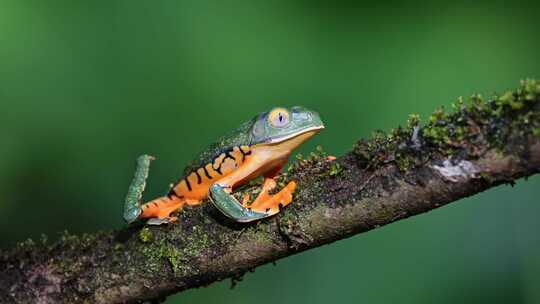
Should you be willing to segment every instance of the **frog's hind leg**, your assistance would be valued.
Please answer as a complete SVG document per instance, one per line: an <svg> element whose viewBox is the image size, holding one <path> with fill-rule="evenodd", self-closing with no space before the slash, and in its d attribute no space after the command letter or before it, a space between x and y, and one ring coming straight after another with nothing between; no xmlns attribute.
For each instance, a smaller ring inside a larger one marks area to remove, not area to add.
<svg viewBox="0 0 540 304"><path fill-rule="evenodd" d="M174 196L165 196L153 200L141 206L142 213L138 217L142 219L146 218L150 218L147 223L151 225L158 225L173 222L178 219L175 217L171 217L170 214L175 211L182 208L186 201L185 199Z"/></svg>

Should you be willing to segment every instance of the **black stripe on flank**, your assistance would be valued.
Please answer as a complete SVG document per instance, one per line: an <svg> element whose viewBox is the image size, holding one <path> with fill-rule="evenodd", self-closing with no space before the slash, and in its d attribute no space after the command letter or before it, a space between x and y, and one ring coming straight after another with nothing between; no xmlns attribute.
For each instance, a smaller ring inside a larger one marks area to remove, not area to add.
<svg viewBox="0 0 540 304"><path fill-rule="evenodd" d="M244 151L240 146L239 149L242 154L242 162L246 161L245 160L245 157L248 155L250 155L252 151L250 150L247 151L249 152L244 152Z"/></svg>
<svg viewBox="0 0 540 304"><path fill-rule="evenodd" d="M206 166L203 166L203 169L205 174L208 179L212 179L212 178L206 168Z"/></svg>
<svg viewBox="0 0 540 304"><path fill-rule="evenodd" d="M171 197L183 198L177 194L175 190L176 185L172 187L167 195L168 198L171 199L173 198Z"/></svg>
<svg viewBox="0 0 540 304"><path fill-rule="evenodd" d="M188 189L188 191L192 191L192 188L188 178L189 178L189 174L184 180L186 183L186 185Z"/></svg>
<svg viewBox="0 0 540 304"><path fill-rule="evenodd" d="M225 153L225 156L219 166L219 168L215 171L219 172L220 175L222 175L221 170L222 165L224 164L227 158L233 159L232 160L236 163L237 163L236 158L232 155L230 153L232 150Z"/></svg>
<svg viewBox="0 0 540 304"><path fill-rule="evenodd" d="M244 151L243 151L241 147L238 147L238 148L242 155L242 162L244 162L245 161L245 157L246 155Z"/></svg>
<svg viewBox="0 0 540 304"><path fill-rule="evenodd" d="M232 158L231 159L236 162L236 158L232 155L229 153L232 151L228 151L230 152L227 152L222 162L222 163L226 161L225 160L228 158Z"/></svg>
<svg viewBox="0 0 540 304"><path fill-rule="evenodd" d="M199 173L198 174L198 169L193 172L196 174L197 178L197 184L201 184L202 180L202 179Z"/></svg>
<svg viewBox="0 0 540 304"><path fill-rule="evenodd" d="M226 157L227 156L224 156L221 162L218 166L217 169L214 165L219 158L220 158L222 154L223 156L223 153L221 154L217 157L213 159L212 164L212 168L217 172L218 172L219 175L223 175L221 171L221 166L223 163Z"/></svg>
<svg viewBox="0 0 540 304"><path fill-rule="evenodd" d="M251 152L249 147L247 148L248 150L248 152L245 152L242 148L242 146L240 146L239 149L240 149L242 153L250 153Z"/></svg>
<svg viewBox="0 0 540 304"><path fill-rule="evenodd" d="M218 172L219 175L223 175L221 171L221 165L223 164L223 160L219 165L218 168L215 168L212 163L212 168L217 172Z"/></svg>

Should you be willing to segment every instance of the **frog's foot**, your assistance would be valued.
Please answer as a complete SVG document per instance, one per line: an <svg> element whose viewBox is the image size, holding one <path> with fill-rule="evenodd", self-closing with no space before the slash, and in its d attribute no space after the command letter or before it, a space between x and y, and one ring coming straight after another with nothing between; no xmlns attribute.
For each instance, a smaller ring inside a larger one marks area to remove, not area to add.
<svg viewBox="0 0 540 304"><path fill-rule="evenodd" d="M148 225L159 225L168 224L176 221L178 219L175 217L167 217L165 218L151 218L145 223Z"/></svg>
<svg viewBox="0 0 540 304"><path fill-rule="evenodd" d="M159 225L174 222L177 220L177 217L171 217L170 214L175 211L182 208L185 203L185 200L172 196L174 197L162 197L149 202L141 206L142 213L138 217L142 219L147 218L151 218L146 224L153 225Z"/></svg>
<svg viewBox="0 0 540 304"><path fill-rule="evenodd" d="M285 207L292 202L294 190L296 189L296 182L292 181L287 184L281 191L273 195L268 193L276 187L276 183L272 178L267 178L259 195L256 199L248 208L256 212L266 213L269 216L273 215L279 212L281 207Z"/></svg>

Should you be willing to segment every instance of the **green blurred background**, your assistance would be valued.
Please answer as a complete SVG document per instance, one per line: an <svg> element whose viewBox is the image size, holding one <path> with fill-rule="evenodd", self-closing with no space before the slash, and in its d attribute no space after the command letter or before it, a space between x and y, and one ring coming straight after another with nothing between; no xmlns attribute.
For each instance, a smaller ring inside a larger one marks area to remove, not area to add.
<svg viewBox="0 0 540 304"><path fill-rule="evenodd" d="M27 238L39 238L42 232L54 239L63 229L78 233L123 227L121 205L139 153L156 154L146 198L162 194L180 174L185 163L215 138L256 114L273 106L298 104L319 110L328 128L302 149L305 154L321 143L329 153L340 155L351 148L352 141L377 129L387 130L405 122L408 113L418 113L424 118L439 105L448 105L459 96L479 92L487 95L516 87L520 78L540 76L540 29L538 21L540 3L451 1L424 3L418 0L391 4L344 1L35 1L1 0L0 9L0 248L7 248ZM539 176L511 187L502 187L435 211L259 268L231 291L227 281L170 297L167 303L299 303L540 303Z"/></svg>

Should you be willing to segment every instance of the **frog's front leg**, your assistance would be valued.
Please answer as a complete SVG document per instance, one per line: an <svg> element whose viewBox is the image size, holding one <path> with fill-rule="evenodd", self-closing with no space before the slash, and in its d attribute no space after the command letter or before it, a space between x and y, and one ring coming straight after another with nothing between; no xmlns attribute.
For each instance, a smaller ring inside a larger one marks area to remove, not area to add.
<svg viewBox="0 0 540 304"><path fill-rule="evenodd" d="M292 196L296 188L296 182L292 181L287 184L282 190L275 194L270 194L271 191L276 188L277 184L274 179L286 163L285 162L265 174L265 180L260 193L256 199L250 204L248 204L248 198L245 198L243 202L244 207L256 212L267 213L265 214L273 215L279 212L281 207L285 207L292 202Z"/></svg>
<svg viewBox="0 0 540 304"><path fill-rule="evenodd" d="M227 216L239 222L248 222L268 217L278 213L280 205L284 206L288 204L292 201L292 194L296 185L293 181L277 194L271 196L269 193L275 186L275 181L271 178L266 178L261 192L258 197L252 205L248 206L239 202L235 197L231 195L232 189L234 185L246 180L255 172L260 168L254 160L238 169L230 175L220 180L210 187L210 198L213 204L223 213ZM273 176L278 173L281 166L278 170L274 170L271 175Z"/></svg>
<svg viewBox="0 0 540 304"><path fill-rule="evenodd" d="M276 214L280 211L280 207L284 207L292 202L293 194L296 188L296 183L293 181L289 182L282 190L275 194L269 194L276 186L276 181L271 177L266 177L261 191L259 195L252 204L244 204L244 206L253 211L267 214L269 216Z"/></svg>

